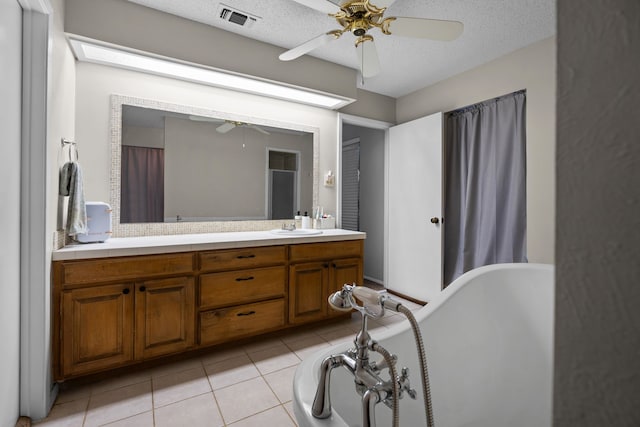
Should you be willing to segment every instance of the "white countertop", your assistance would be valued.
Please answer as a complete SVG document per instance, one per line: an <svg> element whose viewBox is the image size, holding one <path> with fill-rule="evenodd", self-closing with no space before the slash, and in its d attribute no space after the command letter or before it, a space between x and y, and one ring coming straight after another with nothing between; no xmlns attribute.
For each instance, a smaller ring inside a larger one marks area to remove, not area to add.
<svg viewBox="0 0 640 427"><path fill-rule="evenodd" d="M52 261L83 259L124 256L156 254L182 252L250 247L335 241L356 240L365 239L367 233L338 229L323 229L321 234L295 236L274 234L268 231L223 232L219 233L192 234L119 238L111 238L103 243L72 244L52 252Z"/></svg>

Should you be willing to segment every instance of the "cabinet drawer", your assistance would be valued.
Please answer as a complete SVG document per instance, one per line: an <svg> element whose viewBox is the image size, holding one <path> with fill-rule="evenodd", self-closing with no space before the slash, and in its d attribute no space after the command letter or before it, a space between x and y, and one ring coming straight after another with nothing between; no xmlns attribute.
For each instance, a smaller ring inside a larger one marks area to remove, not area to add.
<svg viewBox="0 0 640 427"><path fill-rule="evenodd" d="M178 274L192 274L194 256L190 253L182 254L158 255L112 258L64 262L62 266L64 285L87 284L120 280L135 280L141 277L148 278Z"/></svg>
<svg viewBox="0 0 640 427"><path fill-rule="evenodd" d="M324 259L331 259L349 257L361 257L363 248L363 240L354 240L352 241L331 242L323 243L299 244L290 246L290 262Z"/></svg>
<svg viewBox="0 0 640 427"><path fill-rule="evenodd" d="M265 331L283 326L285 321L284 305L284 299L276 300L202 312L200 316L200 344L212 344L252 335Z"/></svg>
<svg viewBox="0 0 640 427"><path fill-rule="evenodd" d="M219 307L283 296L285 291L285 266L272 267L205 274L200 276L200 286L199 297L200 307Z"/></svg>
<svg viewBox="0 0 640 427"><path fill-rule="evenodd" d="M286 257L285 246L273 246L269 247L248 248L233 250L224 250L199 253L200 261L200 271L215 271L235 269L243 269L285 263Z"/></svg>

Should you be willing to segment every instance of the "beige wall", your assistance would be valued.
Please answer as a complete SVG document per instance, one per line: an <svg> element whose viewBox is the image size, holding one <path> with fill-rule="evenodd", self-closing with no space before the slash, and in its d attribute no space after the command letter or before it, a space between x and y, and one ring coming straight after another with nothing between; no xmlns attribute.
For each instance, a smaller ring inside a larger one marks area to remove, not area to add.
<svg viewBox="0 0 640 427"><path fill-rule="evenodd" d="M557 191L555 359L554 374L554 426L640 426L640 420L640 251L640 80L638 71L640 67L640 2L636 0L619 0L587 3L577 0L558 0L558 64Z"/></svg>
<svg viewBox="0 0 640 427"><path fill-rule="evenodd" d="M294 61L286 62L280 61L278 57L285 49L261 42L213 27L123 0L66 0L65 30L74 34L201 64L296 85L345 96L357 100L344 111L352 114L393 123L395 112L395 99L362 90L356 88L357 70L349 68L306 55Z"/></svg>
<svg viewBox="0 0 640 427"><path fill-rule="evenodd" d="M522 89L527 89L527 221L528 257L530 262L554 263L555 169L555 59L556 41L554 37L536 43L474 69L408 95L397 100L397 123L402 123L437 112L445 112Z"/></svg>
<svg viewBox="0 0 640 427"><path fill-rule="evenodd" d="M299 151L304 161L300 172L304 177L301 187L308 189L300 196L303 200L301 210L312 211L312 178L313 142L311 134L300 135L271 132L268 136L251 129L240 127L223 134L215 132L220 123L197 122L168 117L165 122L165 218L174 218L178 215L184 218L202 217L257 219L266 219L267 175L267 148L274 148Z"/></svg>
<svg viewBox="0 0 640 427"><path fill-rule="evenodd" d="M156 128L132 126L123 126L121 136L121 144L125 145L150 148L164 148L164 135L165 133L163 128Z"/></svg>
<svg viewBox="0 0 640 427"><path fill-rule="evenodd" d="M253 95L246 94L135 72L86 63L78 63L76 69L76 135L84 173L86 199L93 201L110 201L111 138L110 133L110 94L117 94L190 106L231 114L250 122L258 123L262 120L280 124L285 128L308 127L318 129L319 154L319 173L329 170L336 170L338 143L337 139L338 119L336 112ZM335 215L336 201L336 189L319 185L319 203L330 213Z"/></svg>

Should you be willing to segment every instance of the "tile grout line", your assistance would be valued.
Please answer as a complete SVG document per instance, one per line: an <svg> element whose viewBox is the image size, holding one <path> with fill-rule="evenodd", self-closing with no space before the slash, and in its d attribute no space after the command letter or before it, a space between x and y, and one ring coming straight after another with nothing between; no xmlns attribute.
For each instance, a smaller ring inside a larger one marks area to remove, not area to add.
<svg viewBox="0 0 640 427"><path fill-rule="evenodd" d="M258 373L258 376L219 388L220 390L238 384L260 377L267 385L272 394L275 396L279 404L250 416L253 416L274 408L280 405L290 418L297 424L285 407L288 404L293 401L282 402L271 385L267 380L266 375L270 375L298 365L304 360L293 348L295 343L306 339L316 339L321 343L331 346L343 344L348 344L348 337L352 334L346 334L343 342L338 341L333 343L328 339L323 337L319 331L327 325L312 329L308 335L289 341L285 341L280 338L275 339L272 343L263 348L258 347L252 351L243 346L238 347L241 353L245 355ZM289 352L295 356L298 361L296 364L280 368L270 372L263 373L258 367L251 355L262 351L266 351L281 345ZM88 398L83 412L82 425L87 425L89 412L92 402L98 395L134 385L140 384L147 381L147 379L134 380L131 384L124 385L96 393L94 385L89 386ZM200 367L207 378L207 381L217 409L222 419L224 426L228 426L220 407L211 379L207 371L206 366L212 365L233 359L231 355L222 359L212 363L206 364L202 356L198 359ZM154 376L151 372L148 379L151 387L151 408L153 421L153 425L156 426L156 410L155 405ZM353 332L352 326L353 318L340 322L336 322L335 327L321 332L327 335L342 328L347 328ZM385 329L395 326L397 322L393 322L388 325L384 323L377 324ZM175 372L170 372L163 375L173 375L191 369L185 368ZM191 396L184 399L175 401L161 407L163 407L186 400L197 396ZM82 399L82 397L78 397L65 402L55 404L70 403ZM384 318L388 318L399 315L396 313L389 312ZM309 347L302 347L297 351L302 351ZM113 422L130 418L131 417L122 418ZM205 394L210 392L206 392L199 395ZM249 416L241 419L250 418ZM308 346L311 347L318 344ZM131 416L141 415L135 414Z"/></svg>

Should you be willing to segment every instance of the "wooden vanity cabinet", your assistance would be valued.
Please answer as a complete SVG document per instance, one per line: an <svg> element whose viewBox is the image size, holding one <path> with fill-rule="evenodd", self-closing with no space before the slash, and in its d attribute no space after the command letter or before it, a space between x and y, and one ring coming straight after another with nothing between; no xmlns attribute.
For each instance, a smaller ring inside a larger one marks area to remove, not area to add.
<svg viewBox="0 0 640 427"><path fill-rule="evenodd" d="M348 283L362 284L363 278L363 267L362 262L363 240L354 241L304 244L290 246L289 287L289 302L288 319L291 324L299 324L340 315L345 313L330 309L327 300L330 294L342 288L343 284Z"/></svg>
<svg viewBox="0 0 640 427"><path fill-rule="evenodd" d="M107 368L120 366L132 361L134 357L134 297L133 284L127 283L74 289L62 292L61 305L61 372L57 377L67 377L99 371Z"/></svg>
<svg viewBox="0 0 640 427"><path fill-rule="evenodd" d="M344 283L362 283L362 239L336 242L308 243L166 254L60 261L53 262L53 367L55 380L68 379L129 365L152 358L173 354L253 336L308 322L323 320L342 313L328 309L327 299L329 294L341 288Z"/></svg>
<svg viewBox="0 0 640 427"><path fill-rule="evenodd" d="M135 302L136 306L136 316L135 320L136 340L135 355L136 359L142 360L152 357L187 350L195 345L195 289L193 277L178 277L172 278L142 281L136 284Z"/></svg>
<svg viewBox="0 0 640 427"><path fill-rule="evenodd" d="M54 279L54 302L58 303L60 316L54 316L54 374L57 379L68 378L122 366L152 357L179 352L195 346L195 289L193 276L194 254L179 254L127 257L55 262L53 267ZM162 276L179 275L174 277Z"/></svg>
<svg viewBox="0 0 640 427"><path fill-rule="evenodd" d="M272 246L207 252L199 254L200 259L199 294L198 300L199 308L199 345L210 345L278 329L285 327L286 293L287 278L286 273L287 252L285 246Z"/></svg>

